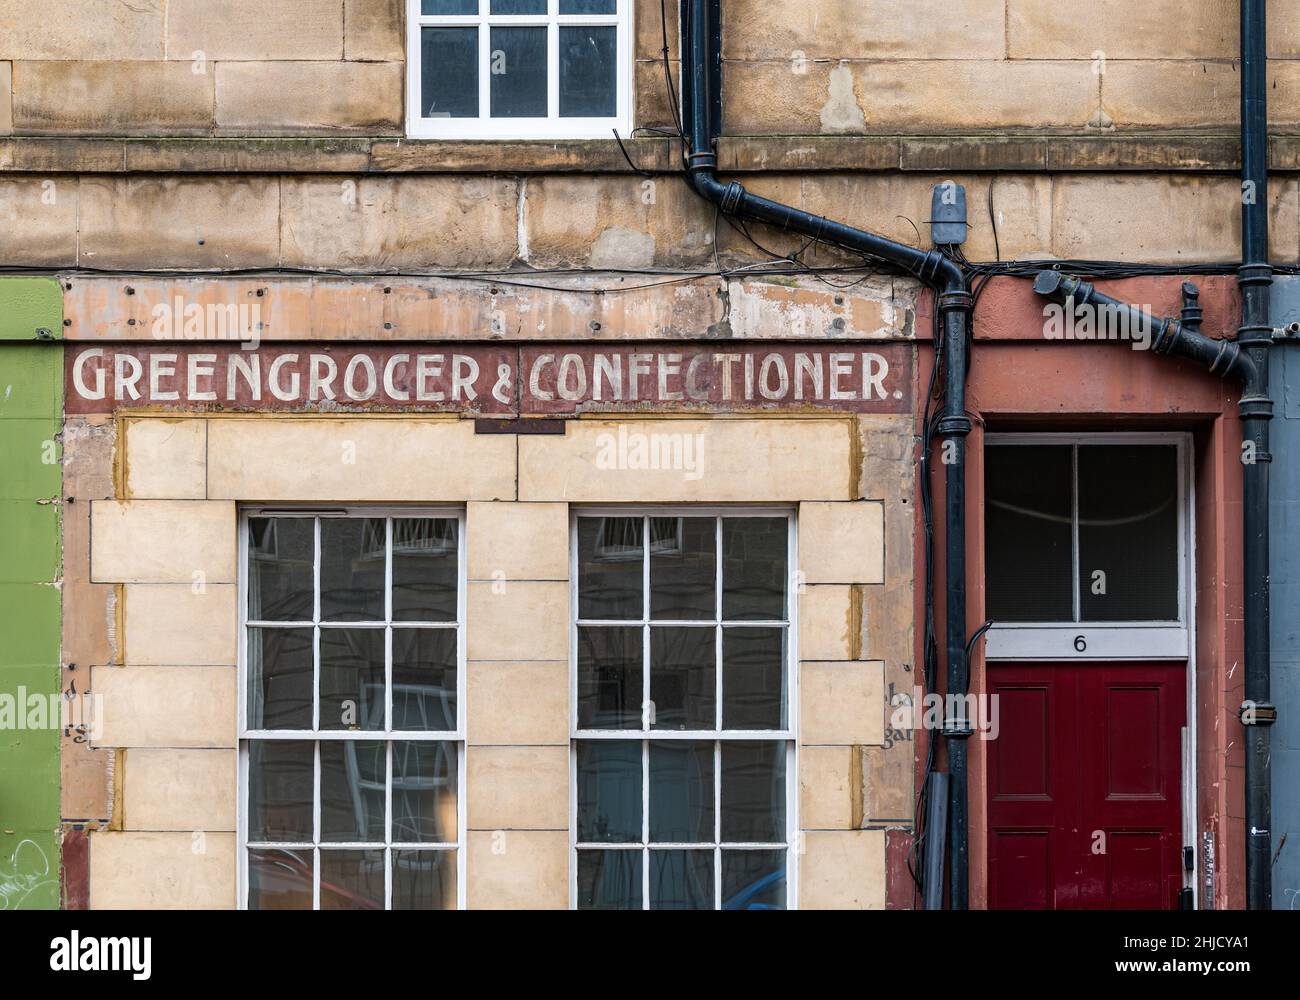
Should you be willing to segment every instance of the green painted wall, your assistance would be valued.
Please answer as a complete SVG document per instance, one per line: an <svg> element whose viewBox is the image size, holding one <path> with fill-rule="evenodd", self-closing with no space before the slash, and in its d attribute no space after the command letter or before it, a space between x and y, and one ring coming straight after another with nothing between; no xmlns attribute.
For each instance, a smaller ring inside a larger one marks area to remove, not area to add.
<svg viewBox="0 0 1300 1000"><path fill-rule="evenodd" d="M58 282L47 278L0 278L0 910L59 907L60 747L59 719L49 719L51 698L60 690L60 592L56 584L61 575L60 515L63 387L62 298ZM33 703L37 697L45 702L39 711Z"/></svg>

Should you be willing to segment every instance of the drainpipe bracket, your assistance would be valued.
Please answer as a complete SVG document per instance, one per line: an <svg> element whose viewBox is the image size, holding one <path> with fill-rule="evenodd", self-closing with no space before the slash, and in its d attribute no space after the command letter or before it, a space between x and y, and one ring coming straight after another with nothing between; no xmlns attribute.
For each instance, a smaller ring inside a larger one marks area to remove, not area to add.
<svg viewBox="0 0 1300 1000"><path fill-rule="evenodd" d="M951 718L944 721L942 732L945 739L968 739L974 735L974 730L965 718Z"/></svg>
<svg viewBox="0 0 1300 1000"><path fill-rule="evenodd" d="M1242 347L1266 347L1272 344L1276 330L1270 325L1245 325L1238 328L1236 343Z"/></svg>
<svg viewBox="0 0 1300 1000"><path fill-rule="evenodd" d="M1275 705L1265 702L1257 702L1245 701L1241 706L1239 716L1243 725L1250 726L1273 726L1277 720L1277 710Z"/></svg>

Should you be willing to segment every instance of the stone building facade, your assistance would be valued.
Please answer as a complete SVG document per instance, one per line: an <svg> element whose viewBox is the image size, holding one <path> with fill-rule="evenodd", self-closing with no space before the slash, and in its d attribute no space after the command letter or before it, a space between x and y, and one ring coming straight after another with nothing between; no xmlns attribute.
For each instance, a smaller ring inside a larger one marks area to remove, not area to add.
<svg viewBox="0 0 1300 1000"><path fill-rule="evenodd" d="M682 73L677 4L638 0L515 7L398 0L49 0L40 7L0 0L0 264L0 289L6 464L17 471L4 533L31 540L11 580L12 679L87 709L85 719L17 734L12 766L0 767L0 888L20 905L76 908L742 906L913 908L920 902L910 869L929 732L896 724L923 674L926 559L919 460L933 357L933 296L915 281L786 232L732 223L684 182L675 117ZM765 196L927 249L935 185L965 186L971 261L1093 260L1169 269L1105 286L1163 316L1181 308L1181 266L1233 268L1239 252L1237 5L1166 0L811 0L797 5L723 0L721 173ZM1181 806L1177 848L1194 848L1193 869L1151 876L1162 904L1190 888L1199 907L1241 906L1240 563L1235 398L1217 379L1125 346L1045 340L1041 303L1019 276L994 276L976 307L970 408L983 435L1151 433L1180 448L1179 648L1186 744L1161 792ZM1272 261L1300 265L1300 2L1272 0ZM999 897L998 880L1033 851L999 855L997 741L972 744L972 905L1069 905L1067 897ZM531 40L508 32L547 31L551 65L516 91L496 91L495 46L529 66ZM1240 305L1230 277L1198 277L1207 333L1231 334ZM973 504L970 623L984 621L984 507ZM564 45L606 45L607 78L581 79ZM421 63L465 57L479 74L462 92ZM607 99L610 110L566 131L564 101ZM528 101L548 92L542 112L492 120L485 107ZM445 116L427 94L441 85L479 110ZM976 651L976 692L1006 685ZM474 31L485 58L454 54L455 32ZM990 466L973 461L972 496Z"/></svg>

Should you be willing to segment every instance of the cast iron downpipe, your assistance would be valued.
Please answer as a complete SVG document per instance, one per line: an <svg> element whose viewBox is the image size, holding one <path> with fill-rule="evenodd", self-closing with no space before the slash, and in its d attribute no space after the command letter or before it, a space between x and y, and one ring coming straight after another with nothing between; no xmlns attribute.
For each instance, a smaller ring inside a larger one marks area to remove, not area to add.
<svg viewBox="0 0 1300 1000"><path fill-rule="evenodd" d="M1269 353L1273 334L1270 317L1271 268L1268 256L1268 139L1266 0L1241 0L1241 103L1243 168L1242 227L1242 263L1237 275L1242 301L1242 321L1236 341L1251 358L1257 377L1247 385L1240 402L1244 441L1250 442L1244 465L1245 697L1241 715L1246 735L1246 852L1247 908L1271 909L1271 726L1277 717L1271 698L1269 517L1270 423L1273 413L1269 383Z"/></svg>
<svg viewBox="0 0 1300 1000"><path fill-rule="evenodd" d="M721 58L719 0L683 0L682 43L685 82L683 106L688 142L687 170L693 189L730 216L756 221L892 263L934 290L942 322L945 402L935 435L943 439L942 455L945 468L945 534L947 692L964 694L968 688L966 648L965 440L973 425L965 412L968 328L972 303L963 271L955 262L937 251L923 251L856 228L751 194L740 183L718 181L715 141L720 131L719 83ZM944 727L949 765L948 842L951 850L949 900L952 909L968 908L967 741L972 731L968 718L946 718ZM948 704L966 705L965 698L947 699Z"/></svg>
<svg viewBox="0 0 1300 1000"><path fill-rule="evenodd" d="M1150 325L1156 352L1185 356L1208 367L1213 374L1239 379L1243 388L1239 403L1243 440L1244 682L1245 699L1240 710L1245 731L1246 883L1248 909L1271 909L1271 863L1270 726L1276 721L1276 707L1270 703L1269 500L1269 425L1274 410L1269 393L1269 351L1273 336L1268 301L1273 272L1268 259L1268 205L1267 60L1265 0L1241 0L1242 261L1237 273L1242 302L1242 320L1235 342L1208 338L1199 332L1199 311L1192 296L1182 322L1155 318L1102 294L1086 282L1054 272L1039 272L1034 290L1078 311L1103 308L1113 317Z"/></svg>

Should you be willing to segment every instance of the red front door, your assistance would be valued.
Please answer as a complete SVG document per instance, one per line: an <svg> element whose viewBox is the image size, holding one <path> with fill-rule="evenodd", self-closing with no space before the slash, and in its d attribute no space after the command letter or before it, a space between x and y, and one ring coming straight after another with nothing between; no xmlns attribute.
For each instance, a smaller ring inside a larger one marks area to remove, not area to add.
<svg viewBox="0 0 1300 1000"><path fill-rule="evenodd" d="M1181 887L1181 730L1185 723L1185 667L1181 664L989 664L989 692L998 699L999 735L989 743L989 906L1002 909L1175 909Z"/></svg>

